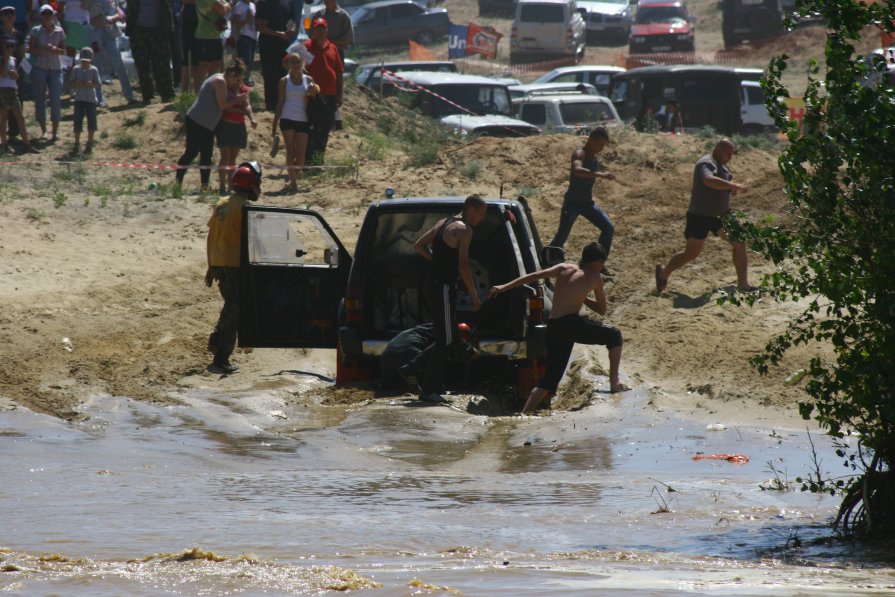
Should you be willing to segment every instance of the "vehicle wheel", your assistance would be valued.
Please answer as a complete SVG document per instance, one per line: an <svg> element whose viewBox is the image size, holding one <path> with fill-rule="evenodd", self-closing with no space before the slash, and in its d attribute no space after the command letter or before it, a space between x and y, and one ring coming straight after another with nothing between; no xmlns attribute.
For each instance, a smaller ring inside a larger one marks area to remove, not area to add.
<svg viewBox="0 0 895 597"><path fill-rule="evenodd" d="M417 42L423 45L429 45L435 42L435 37L433 31L423 31L417 34L416 39Z"/></svg>

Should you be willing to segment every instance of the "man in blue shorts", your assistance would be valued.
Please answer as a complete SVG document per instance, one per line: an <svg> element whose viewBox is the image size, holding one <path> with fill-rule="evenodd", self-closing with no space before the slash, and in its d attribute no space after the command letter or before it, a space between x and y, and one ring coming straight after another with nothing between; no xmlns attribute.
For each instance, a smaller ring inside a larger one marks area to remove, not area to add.
<svg viewBox="0 0 895 597"><path fill-rule="evenodd" d="M749 186L732 182L732 176L727 166L735 152L734 144L729 139L720 139L711 154L702 157L697 161L694 172L690 203L687 211L685 232L686 244L684 250L673 255L666 266L656 265L655 278L657 293L661 293L666 288L668 280L672 273L695 259L701 252L709 232L730 242L732 250L739 290L748 292L758 289L748 281L748 271L746 247L743 242L729 239L723 227L723 219L730 211L730 197L732 192L746 192Z"/></svg>
<svg viewBox="0 0 895 597"><path fill-rule="evenodd" d="M491 287L489 297L540 279L556 278L552 307L547 329L547 365L545 375L531 392L522 410L523 414L531 413L545 397L555 393L568 363L574 344L605 345L609 351L610 373L610 391L614 393L630 390L619 379L619 368L622 351L623 339L619 329L585 317L578 313L583 304L602 316L608 312L602 274L607 254L599 243L593 241L583 249L579 264L562 263L521 277L505 284Z"/></svg>

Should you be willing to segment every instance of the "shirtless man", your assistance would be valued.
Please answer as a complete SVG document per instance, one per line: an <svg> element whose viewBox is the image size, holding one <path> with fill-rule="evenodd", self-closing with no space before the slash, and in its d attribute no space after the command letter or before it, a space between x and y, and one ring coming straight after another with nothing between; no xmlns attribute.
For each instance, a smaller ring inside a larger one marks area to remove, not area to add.
<svg viewBox="0 0 895 597"><path fill-rule="evenodd" d="M579 265L564 263L523 276L505 284L492 287L489 293L489 297L540 279L556 278L552 309L547 329L547 368L544 376L530 394L522 410L523 414L531 413L545 397L555 393L570 358L574 343L604 345L608 348L610 365L610 392L621 392L631 389L619 381L619 368L623 341L620 329L586 318L578 313L583 304L602 316L607 312L607 300L604 290L602 273L606 257L605 249L598 243L593 241L583 249Z"/></svg>
<svg viewBox="0 0 895 597"><path fill-rule="evenodd" d="M462 213L441 219L415 242L414 250L433 264L425 285L425 297L431 313L435 339L433 345L424 352L429 353L421 388L421 400L437 403L442 402L441 391L448 348L456 339L457 324L454 309L456 297L456 283L458 275L470 291L474 311L478 310L480 305L469 263L469 249L473 235L473 228L484 220L487 208L486 202L474 193L466 198Z"/></svg>

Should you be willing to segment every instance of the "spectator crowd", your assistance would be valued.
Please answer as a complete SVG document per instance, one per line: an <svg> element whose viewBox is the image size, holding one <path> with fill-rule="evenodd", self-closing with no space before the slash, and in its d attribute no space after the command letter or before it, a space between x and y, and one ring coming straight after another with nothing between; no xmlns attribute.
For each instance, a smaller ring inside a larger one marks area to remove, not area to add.
<svg viewBox="0 0 895 597"><path fill-rule="evenodd" d="M198 155L202 188L208 191L214 142L219 146L219 191L228 192L228 172L236 167L238 152L247 146L247 124L256 125L248 95L260 73L264 109L276 113L271 152L274 156L282 134L289 179L285 192L295 191L305 163L322 164L330 133L342 102L342 83L345 50L355 39L349 15L332 0L327 0L309 19L304 16L304 0L205 0L0 0L0 129L0 153L36 152L59 141L63 108L72 110L73 129L71 154L90 153L102 110L109 107L104 87L118 81L124 106L149 106L156 98L164 103L173 102L178 91L195 94L196 100L186 115L187 142L176 181L182 182L186 169ZM27 101L33 101L33 116L40 130L31 136L26 125ZM130 79L126 57L129 49L137 82ZM87 141L83 148L80 141L86 119Z"/></svg>

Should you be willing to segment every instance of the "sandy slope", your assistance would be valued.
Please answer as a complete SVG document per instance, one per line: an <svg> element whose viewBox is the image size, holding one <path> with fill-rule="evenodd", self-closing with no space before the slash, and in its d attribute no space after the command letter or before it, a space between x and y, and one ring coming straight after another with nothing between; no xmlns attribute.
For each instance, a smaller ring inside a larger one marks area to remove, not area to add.
<svg viewBox="0 0 895 597"><path fill-rule="evenodd" d="M261 350L235 356L242 369L238 376L221 380L203 371L210 357L203 347L221 304L217 292L203 286L205 224L215 197L197 195L198 173L189 172L183 199L171 198L172 172L95 164L99 162L174 164L184 145L173 107L154 104L145 109L125 109L115 87L108 92L113 109L100 115L100 136L91 162L72 162L67 154L71 141L71 123L62 122L62 142L0 168L0 399L67 418L84 397L100 392L149 400L172 400L166 393L179 385L209 384L220 388L250 386L310 359L318 370L334 372L333 353ZM798 308L761 301L754 309L715 305L716 297L732 289L735 279L726 242L711 240L700 260L675 275L665 295L655 296L652 268L683 245L683 216L687 205L693 161L710 149L714 139L642 135L626 129L616 131L603 157L618 181L597 183L596 195L618 228L610 264L618 277L608 287L611 322L623 330L626 340L623 369L631 382L651 390L656 407L686 409L712 417L742 415L744 405L781 405L788 414L802 393L781 381L814 353L806 349L794 352L782 368L761 379L745 364ZM513 140L481 139L442 151L435 163L413 168L395 139L371 158L371 137L362 130L384 114L378 99L350 90L345 110L347 130L334 135L329 162L351 168L308 179L305 193L278 195L285 181L268 168L263 203L312 207L322 212L349 249L353 247L366 205L391 185L399 196L483 193L489 196L525 194L530 200L543 238L555 232L570 153L582 141L567 135ZM769 214L785 219L785 199L776 160L779 148L740 151L731 164L736 177L754 188L734 202L756 219ZM784 48L799 59L820 53L822 29L802 32L753 51L752 63L760 64ZM271 114L262 113L244 156L268 161ZM570 259L596 234L583 219L575 227L567 247ZM583 351L585 371L605 367L605 350ZM587 401L593 388L576 378L569 407ZM703 24L711 24L711 5L694 1L693 11L703 11ZM456 2L463 20L475 18L471 1ZM386 109L392 118L403 119L407 111L394 102ZM590 52L591 62L620 49L604 48ZM753 259L755 280L769 268ZM130 150L121 141L129 136L137 143ZM429 126L419 118L413 127Z"/></svg>
<svg viewBox="0 0 895 597"><path fill-rule="evenodd" d="M219 295L203 285L205 224L213 197L193 194L199 175L189 173L184 199L171 199L163 186L174 177L168 172L66 164L53 160L66 150L60 146L4 167L0 209L0 347L0 397L66 418L84 397L100 392L151 400L168 400L166 392L181 383L252 385L258 377L291 368L304 356L294 351L259 350L234 357L242 367L240 375L223 381L202 371L210 359L203 347L220 305ZM655 296L651 268L683 245L682 229L693 161L708 149L711 140L689 137L657 137L619 130L604 157L618 180L598 184L597 197L616 222L617 232L611 263L618 276L609 287L610 321L626 333L623 369L634 383L656 388L656 401L709 411L743 404L794 404L799 392L781 385L781 378L800 365L799 358L767 379L756 378L745 363L785 321L793 307L762 303L752 309L715 305L715 295L731 288L735 280L727 246L721 241L710 242L702 259L675 277L664 296ZM360 163L356 181L350 174L315 177L313 190L290 196L272 194L263 201L273 205L312 206L322 212L347 246L353 247L365 205L390 185L402 196L478 192L491 196L527 194L543 237L554 232L567 174L568 155L581 141L567 135L515 140L482 139L444 153L434 164L411 169L402 155ZM171 113L154 104L147 112L146 124L119 129L137 131L142 146L127 153L114 148L109 137L100 143L93 160L133 160L171 164L181 147ZM784 199L773 153L749 149L734 157L735 176L755 186L737 202L755 217L780 212ZM333 157L356 156L360 140L354 133L343 132L335 137ZM567 247L572 258L595 234L589 223L578 222ZM333 353L314 353L320 367L334 371ZM356 95L347 110L366 111L370 99ZM133 117L132 112L104 115L103 129L114 130L113 118ZM284 184L269 170L265 188L276 191ZM265 158L263 138L255 134L253 155ZM593 356L598 365L606 356L598 349ZM71 338L72 351L67 350L62 338ZM162 184L162 190L149 190L151 182ZM463 175L478 171L474 181Z"/></svg>

